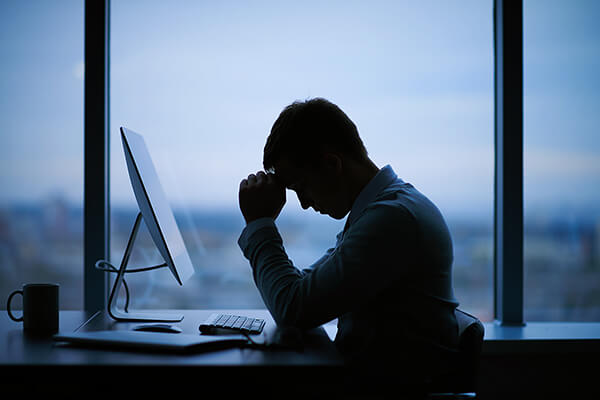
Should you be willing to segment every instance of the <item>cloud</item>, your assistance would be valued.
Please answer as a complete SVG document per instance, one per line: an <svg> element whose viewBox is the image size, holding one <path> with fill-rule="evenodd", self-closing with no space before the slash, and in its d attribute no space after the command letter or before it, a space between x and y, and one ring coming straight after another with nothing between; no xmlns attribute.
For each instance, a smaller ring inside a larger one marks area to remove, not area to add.
<svg viewBox="0 0 600 400"><path fill-rule="evenodd" d="M72 71L74 77L78 80L82 81L84 80L85 66L83 61L79 61L73 66Z"/></svg>

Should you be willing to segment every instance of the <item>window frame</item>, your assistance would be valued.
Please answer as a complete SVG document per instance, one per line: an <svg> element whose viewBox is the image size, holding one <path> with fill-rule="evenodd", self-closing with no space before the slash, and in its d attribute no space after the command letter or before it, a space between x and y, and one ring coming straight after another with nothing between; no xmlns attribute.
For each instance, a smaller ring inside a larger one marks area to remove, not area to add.
<svg viewBox="0 0 600 400"><path fill-rule="evenodd" d="M494 318L502 325L524 325L523 298L524 289L523 250L523 90L523 5L522 0L494 0L494 25L494 148L495 158L494 181Z"/></svg>
<svg viewBox="0 0 600 400"><path fill-rule="evenodd" d="M83 262L84 276L84 310L92 312L105 309L108 295L108 279L105 273L95 268L95 262L100 259L109 259L110 241L109 153L109 80L110 62L109 58L110 44L110 0L85 0L84 11L84 177L84 258Z"/></svg>
<svg viewBox="0 0 600 400"><path fill-rule="evenodd" d="M523 85L523 0L494 0L493 10L494 32L494 165L494 317L500 325L523 325ZM106 308L108 289L108 279L105 273L94 268L96 260L109 258L110 243L109 150L109 129L110 13L110 0L85 0L85 31L84 128L84 310L92 312Z"/></svg>

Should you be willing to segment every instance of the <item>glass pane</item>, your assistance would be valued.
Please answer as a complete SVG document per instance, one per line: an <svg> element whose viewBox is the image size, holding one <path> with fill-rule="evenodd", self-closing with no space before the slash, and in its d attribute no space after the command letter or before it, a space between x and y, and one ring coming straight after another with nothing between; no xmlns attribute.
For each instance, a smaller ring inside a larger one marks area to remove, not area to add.
<svg viewBox="0 0 600 400"><path fill-rule="evenodd" d="M261 168L263 146L272 124L284 106L298 99L325 97L339 105L355 121L371 156L380 167L390 163L402 179L412 183L436 203L448 219L455 243L455 288L461 307L486 320L492 319L493 116L493 72L492 1L439 1L417 2L211 2L113 1L111 8L111 145L112 259L118 264L137 210L123 159L118 130L122 125L144 134L166 191L173 206L197 272L182 289L165 270L128 277L134 287L133 302L137 307L264 307L251 278L250 269L236 243L244 224L236 202L239 180ZM299 268L312 263L332 245L343 224L301 209L292 193L278 222L290 257ZM144 265L161 261L145 232L136 261Z"/></svg>
<svg viewBox="0 0 600 400"><path fill-rule="evenodd" d="M600 205L600 136L597 129L600 124L600 79L598 73L600 69L600 28L597 22L600 17L600 3L594 0L564 1L529 0L524 3L524 78L525 102L524 139L525 235L524 243L525 275L525 319L536 321L597 321L600 317Z"/></svg>
<svg viewBox="0 0 600 400"><path fill-rule="evenodd" d="M6 299L9 293L26 283L37 282L54 282L60 285L60 309L83 309L83 83L83 1L62 1L58 2L13 0L0 2L0 113L0 199L0 299ZM21 299L15 301L15 306L20 306Z"/></svg>

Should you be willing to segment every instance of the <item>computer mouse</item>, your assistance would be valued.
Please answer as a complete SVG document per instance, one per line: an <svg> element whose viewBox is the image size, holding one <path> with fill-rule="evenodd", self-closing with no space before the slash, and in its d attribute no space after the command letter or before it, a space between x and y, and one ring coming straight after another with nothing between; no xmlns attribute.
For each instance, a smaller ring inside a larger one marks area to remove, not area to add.
<svg viewBox="0 0 600 400"><path fill-rule="evenodd" d="M158 332L167 333L180 333L183 331L179 327L167 324L145 324L143 325L139 325L134 328L135 331Z"/></svg>

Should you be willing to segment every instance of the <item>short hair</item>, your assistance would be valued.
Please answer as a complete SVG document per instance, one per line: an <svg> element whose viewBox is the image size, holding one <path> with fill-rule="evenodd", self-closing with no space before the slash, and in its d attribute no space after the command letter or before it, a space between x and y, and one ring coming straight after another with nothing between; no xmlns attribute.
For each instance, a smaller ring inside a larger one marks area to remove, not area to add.
<svg viewBox="0 0 600 400"><path fill-rule="evenodd" d="M367 160L367 151L360 137L356 126L350 119L338 106L323 98L315 98L304 101L296 101L284 108L274 123L265 145L263 157L263 165L266 171L273 171L275 163L284 157L298 166L303 166L310 162L314 162L319 155L327 151L340 152L360 162Z"/></svg>

